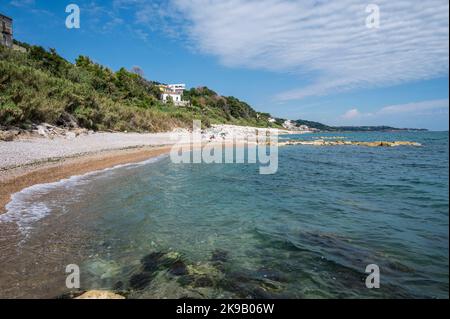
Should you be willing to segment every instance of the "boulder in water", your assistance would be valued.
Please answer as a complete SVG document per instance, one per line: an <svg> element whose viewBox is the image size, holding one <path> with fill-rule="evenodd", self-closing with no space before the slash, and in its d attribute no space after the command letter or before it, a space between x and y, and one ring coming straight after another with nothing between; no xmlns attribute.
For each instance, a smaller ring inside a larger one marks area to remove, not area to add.
<svg viewBox="0 0 450 319"><path fill-rule="evenodd" d="M172 275L179 276L186 275L188 272L187 268L185 264L182 260L177 260L170 266L169 271Z"/></svg>

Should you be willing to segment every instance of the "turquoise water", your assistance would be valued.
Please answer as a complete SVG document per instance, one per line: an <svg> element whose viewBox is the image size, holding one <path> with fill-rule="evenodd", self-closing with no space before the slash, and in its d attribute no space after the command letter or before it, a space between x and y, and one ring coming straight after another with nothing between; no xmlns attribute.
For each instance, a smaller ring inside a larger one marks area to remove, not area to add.
<svg viewBox="0 0 450 319"><path fill-rule="evenodd" d="M0 226L14 222L20 231L10 234L19 241L20 248L7 250L6 243L0 241L0 248L6 251L0 260L0 285L3 296L55 296L68 291L64 286L64 266L70 263L80 264L82 289L102 288L120 291L132 298L382 298L448 298L449 282L449 244L448 133L426 132L406 132L402 133L344 133L285 136L280 138L313 139L338 136L350 140L406 140L423 143L422 147L375 148L351 146L288 146L279 148L279 169L275 175L260 175L255 164L173 164L167 156L141 165L132 165L105 171L26 192L11 205L8 220L4 219ZM365 285L365 267L370 264L378 264L381 273L379 289L367 289ZM31 218L22 219L24 212L34 211ZM14 285L17 281L21 283L19 290Z"/></svg>

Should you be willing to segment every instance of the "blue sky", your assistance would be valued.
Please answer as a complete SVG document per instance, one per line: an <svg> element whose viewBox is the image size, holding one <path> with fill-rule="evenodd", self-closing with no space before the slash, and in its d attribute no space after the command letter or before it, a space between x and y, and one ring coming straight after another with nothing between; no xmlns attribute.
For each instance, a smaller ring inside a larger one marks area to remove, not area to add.
<svg viewBox="0 0 450 319"><path fill-rule="evenodd" d="M449 90L449 33L448 0L431 0L427 1L401 0L394 1L382 0L365 1L357 0L328 1L262 0L109 0L0 0L0 12L13 17L15 38L25 42L54 48L72 62L79 54L88 55L94 60L115 70L121 67L141 66L147 78L168 83L185 83L190 87L206 85L223 95L232 95L250 103L256 109L284 118L314 120L333 125L386 125L448 130ZM77 4L81 10L81 29L66 29L65 22L67 15L64 8L71 3ZM369 14L365 10L369 3L377 4L380 11L380 28L367 28L366 19Z"/></svg>

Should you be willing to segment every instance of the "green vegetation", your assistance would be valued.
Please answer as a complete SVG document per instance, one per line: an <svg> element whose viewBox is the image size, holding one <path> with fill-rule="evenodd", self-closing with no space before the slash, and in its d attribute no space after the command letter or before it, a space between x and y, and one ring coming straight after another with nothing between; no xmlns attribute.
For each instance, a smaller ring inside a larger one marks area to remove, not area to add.
<svg viewBox="0 0 450 319"><path fill-rule="evenodd" d="M24 52L16 51L0 46L0 126L19 126L27 129L31 124L44 122L56 125L64 125L70 122L92 130L135 131L146 131L153 132L170 130L175 127L190 127L193 119L200 119L205 126L222 123L266 127L272 125L268 122L269 114L257 112L246 103L232 97L223 97L205 87L187 90L184 98L192 101L189 107L177 107L170 103L165 104L159 101L159 83L146 80L140 75L122 68L115 72L83 56L78 57L74 63L69 62L60 56L54 49L46 50L41 47L15 42L28 50ZM271 126L279 127L278 123Z"/></svg>
<svg viewBox="0 0 450 319"><path fill-rule="evenodd" d="M339 127L334 127L332 128L336 131L354 131L365 132L380 131L384 132L395 131L427 131L427 129L413 128L397 128L389 126L337 126Z"/></svg>
<svg viewBox="0 0 450 319"><path fill-rule="evenodd" d="M202 87L198 88L195 88L185 91L183 99L191 101L191 109L197 114L201 114L206 117L209 124L224 123L230 123L238 125L246 125L264 127L272 126L268 122L271 114L257 112L248 104L234 97L224 97L219 95L215 92L206 87ZM275 127L282 127L278 125L272 125Z"/></svg>
<svg viewBox="0 0 450 319"><path fill-rule="evenodd" d="M391 131L426 131L426 129L404 128L398 128L387 126L330 126L317 122L310 121L304 120L297 120L293 122L295 122L297 126L303 125L307 125L309 128L313 128L317 129L321 131L340 132L354 132L356 131L361 132L382 131L386 132Z"/></svg>

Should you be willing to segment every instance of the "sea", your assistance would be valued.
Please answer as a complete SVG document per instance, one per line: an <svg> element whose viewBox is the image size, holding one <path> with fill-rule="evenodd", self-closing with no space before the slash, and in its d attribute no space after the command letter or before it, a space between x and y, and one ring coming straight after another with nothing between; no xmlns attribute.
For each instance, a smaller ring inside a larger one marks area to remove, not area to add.
<svg viewBox="0 0 450 319"><path fill-rule="evenodd" d="M317 133L280 136L280 140L341 139L351 141L416 141L423 146L374 147L344 145L330 146L297 145L280 147L278 151L278 169L275 174L260 174L259 165L251 163L237 164L175 163L166 155L135 164L123 165L47 184L33 186L13 195L5 214L0 215L0 298L65 298L93 289L111 290L131 298L449 298L449 132L405 132Z"/></svg>

